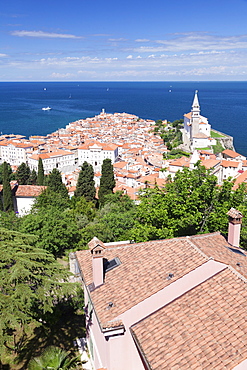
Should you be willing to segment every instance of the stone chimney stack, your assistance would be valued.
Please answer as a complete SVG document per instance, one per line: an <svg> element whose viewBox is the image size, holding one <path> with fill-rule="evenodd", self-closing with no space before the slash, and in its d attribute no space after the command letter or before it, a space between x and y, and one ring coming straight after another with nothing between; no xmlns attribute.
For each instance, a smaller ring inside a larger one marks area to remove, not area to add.
<svg viewBox="0 0 247 370"><path fill-rule="evenodd" d="M96 288L104 283L104 277L103 258L105 247L103 243L98 238L94 237L88 244L89 248L91 251L92 257L92 261L93 279L94 287Z"/></svg>
<svg viewBox="0 0 247 370"><path fill-rule="evenodd" d="M240 212L234 208L232 208L228 211L227 215L229 216L228 236L228 243L235 247L239 247L240 237L240 232L242 220L243 216L241 212Z"/></svg>

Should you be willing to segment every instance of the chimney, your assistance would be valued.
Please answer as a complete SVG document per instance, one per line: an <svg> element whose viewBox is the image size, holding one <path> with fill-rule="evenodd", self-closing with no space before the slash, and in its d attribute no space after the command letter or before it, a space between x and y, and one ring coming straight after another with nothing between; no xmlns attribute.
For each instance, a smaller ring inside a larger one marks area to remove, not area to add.
<svg viewBox="0 0 247 370"><path fill-rule="evenodd" d="M241 212L240 212L234 208L232 208L228 211L227 215L229 216L228 236L228 243L235 247L239 247L240 237L240 232L242 220L243 216Z"/></svg>
<svg viewBox="0 0 247 370"><path fill-rule="evenodd" d="M102 241L101 242L98 238L94 237L88 244L90 251L91 249L92 259L93 280L93 281L95 288L96 288L104 283L104 277L103 258L105 247Z"/></svg>

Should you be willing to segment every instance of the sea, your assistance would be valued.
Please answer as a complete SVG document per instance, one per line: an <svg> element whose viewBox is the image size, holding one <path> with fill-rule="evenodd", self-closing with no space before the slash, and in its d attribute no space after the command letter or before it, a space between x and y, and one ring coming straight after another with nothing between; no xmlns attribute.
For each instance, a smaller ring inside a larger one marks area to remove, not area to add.
<svg viewBox="0 0 247 370"><path fill-rule="evenodd" d="M0 134L21 134L28 137L32 135L46 135L55 131L60 128L65 128L67 124L76 120L94 116L98 114L104 109L106 113L124 112L133 114L145 119L173 121L177 119L182 119L184 114L190 112L195 92L197 90L202 115L208 118L212 128L233 136L235 150L241 154L247 156L247 82L162 82L0 82ZM50 107L50 110L41 110L45 107Z"/></svg>

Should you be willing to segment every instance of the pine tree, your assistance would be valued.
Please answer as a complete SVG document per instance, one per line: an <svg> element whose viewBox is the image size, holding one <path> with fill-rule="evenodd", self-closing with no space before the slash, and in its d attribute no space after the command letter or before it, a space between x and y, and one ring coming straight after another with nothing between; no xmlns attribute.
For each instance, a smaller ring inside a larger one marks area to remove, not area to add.
<svg viewBox="0 0 247 370"><path fill-rule="evenodd" d="M60 193L64 198L68 198L68 192L66 187L64 183L63 185L61 174L60 171L55 168L54 168L47 178L47 184L49 188L49 189L56 193Z"/></svg>
<svg viewBox="0 0 247 370"><path fill-rule="evenodd" d="M88 201L93 201L95 197L96 192L95 188L94 175L93 167L85 161L81 167L81 171L80 171L76 187L75 196L76 197L84 196L84 198Z"/></svg>
<svg viewBox="0 0 247 370"><path fill-rule="evenodd" d="M14 210L12 193L11 188L9 181L9 176L8 165L5 161L3 164L3 210L6 211L10 211Z"/></svg>
<svg viewBox="0 0 247 370"><path fill-rule="evenodd" d="M101 206L103 205L105 201L104 196L105 198L105 195L113 193L113 190L115 186L115 182L114 175L113 166L110 159L109 160L108 158L103 161L101 175L99 193L98 191L99 202Z"/></svg>
<svg viewBox="0 0 247 370"><path fill-rule="evenodd" d="M37 183L37 185L41 185L40 186L44 185L44 171L42 159L39 156L38 168Z"/></svg>
<svg viewBox="0 0 247 370"><path fill-rule="evenodd" d="M22 185L27 185L31 172L29 166L25 163L23 162L18 168L16 172L16 178L19 184Z"/></svg>
<svg viewBox="0 0 247 370"><path fill-rule="evenodd" d="M0 263L1 267L0 272L1 299L0 322L0 358L6 349L18 352L23 344L23 340L28 332L32 331L36 324L40 325L39 318L45 319L45 314L52 311L57 302L74 294L75 290L75 286L67 281L68 275L67 271L57 262L51 254L37 246L37 237L33 235L28 235L2 228L0 228Z"/></svg>
<svg viewBox="0 0 247 370"><path fill-rule="evenodd" d="M11 166L7 163L7 165L9 178L10 182L11 180L15 180L15 174L13 174ZM3 170L4 164L3 162L0 166L0 184L3 184Z"/></svg>
<svg viewBox="0 0 247 370"><path fill-rule="evenodd" d="M36 169L33 169L29 177L28 182L29 185L36 185L37 181L37 174L35 170Z"/></svg>

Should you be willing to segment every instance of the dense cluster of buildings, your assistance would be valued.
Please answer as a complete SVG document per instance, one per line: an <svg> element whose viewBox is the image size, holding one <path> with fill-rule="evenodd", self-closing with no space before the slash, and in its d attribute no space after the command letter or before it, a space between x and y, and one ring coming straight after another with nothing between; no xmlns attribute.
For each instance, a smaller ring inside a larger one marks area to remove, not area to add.
<svg viewBox="0 0 247 370"><path fill-rule="evenodd" d="M228 239L218 233L138 243L126 241L105 244L95 236L88 245L89 249L70 254L70 268L77 280L81 281L84 289L86 329L86 340L90 357L88 369L99 370L164 370L243 370L247 368L247 326L246 321L247 299L247 253L239 247L240 229L243 215L233 207L228 213L229 219ZM172 177L185 167L193 169L199 161L217 176L219 185L230 176L235 180L235 189L241 183L247 181L247 159L230 148L217 155L213 153L212 146L216 144L216 139L211 136L212 130L207 118L201 116L198 97L196 92L190 113L184 115L183 146L191 155L173 159L165 159L164 154L168 151L163 141L154 131L154 121L141 119L134 115L123 113L107 114L103 111L97 116L70 123L66 127L46 136L33 136L28 139L20 135L0 135L0 163L7 162L15 169L24 162L37 171L39 158L42 159L44 170L47 175L54 168L59 169L71 195L74 191L81 165L86 161L93 166L96 186L99 186L103 159L110 158L113 164L116 182L116 190L122 190L135 199L140 188L151 186L163 186L168 175ZM42 189L34 186L24 186L16 184L16 199L23 206L29 198L29 206Z"/></svg>
<svg viewBox="0 0 247 370"><path fill-rule="evenodd" d="M247 177L247 159L230 148L217 155L213 154L212 146L216 144L216 139L211 136L211 126L206 118L200 114L200 109L197 92L196 91L190 113L184 115L184 126L182 130L183 140L183 148L192 154L176 159L164 159L163 153L167 153L167 149L162 139L154 131L155 121L141 119L135 115L124 113L107 114L103 111L98 115L94 117L76 121L69 124L64 128L45 136L32 136L27 140L23 135L0 135L0 163L8 162L14 170L24 161L32 169L38 170L38 160L42 159L45 174L50 173L54 167L61 171L64 183L68 186L69 192L73 194L81 165L86 161L92 165L94 170L96 187L99 186L102 162L106 158L110 158L114 166L116 185L116 190L121 190L128 194L134 199L141 188L154 185L163 186L168 175L175 176L176 172L186 167L193 169L198 160L217 176L219 185L229 177L236 179L236 183L244 182ZM168 124L164 120L164 125Z"/></svg>

